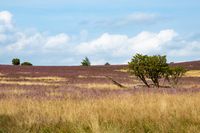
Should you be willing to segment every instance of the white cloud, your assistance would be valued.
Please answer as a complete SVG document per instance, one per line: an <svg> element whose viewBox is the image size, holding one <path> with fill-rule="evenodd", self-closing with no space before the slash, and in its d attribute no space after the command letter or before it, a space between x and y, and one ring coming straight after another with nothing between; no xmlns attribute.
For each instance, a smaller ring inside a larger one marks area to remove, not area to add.
<svg viewBox="0 0 200 133"><path fill-rule="evenodd" d="M77 46L76 50L77 48L78 53L83 54L96 54L104 52L113 51L114 51L122 47L123 47L123 43L126 43L128 39L129 38L125 35L111 35L107 33L104 33L103 35L96 39L92 41L88 42L81 43Z"/></svg>
<svg viewBox="0 0 200 133"><path fill-rule="evenodd" d="M12 14L10 12L6 11L2 11L1 13L0 11L0 32L4 32L6 30L12 29L13 28L12 19Z"/></svg>
<svg viewBox="0 0 200 133"><path fill-rule="evenodd" d="M35 31L27 32L28 30L23 31L13 25L12 15L9 11L4 11L0 13L0 54L11 58L16 55L20 58L28 55L29 57L33 59L37 62L42 62L47 60L48 65L51 61L53 65L61 64L65 64L68 62L71 64L79 64L79 62L83 57L87 56L93 60L90 61L94 64L103 64L106 62L110 62L111 64L120 63L129 60L132 55L137 53L150 54L166 54L169 58L173 59L186 58L195 59L200 57L200 41L196 40L186 40L176 33L176 31L172 29L166 29L159 32L154 32L144 31L134 36L130 36L123 34L114 34L104 33L98 37L93 39L87 42L89 33L84 31L77 37L72 36L72 37L65 33L62 33L54 35L48 35L48 34ZM154 19L155 17L153 14L149 16L146 14L137 14L130 17L135 21L144 21L148 19ZM51 58L51 60L47 59Z"/></svg>
<svg viewBox="0 0 200 133"><path fill-rule="evenodd" d="M79 45L78 45L76 49L77 49L78 53L89 55L98 54L102 53L105 54L109 54L113 56L127 56L131 54L138 53L143 53L148 54L154 52L152 51L157 51L161 49L162 45L164 45L166 43L171 41L177 34L174 30L168 29L170 30L165 30L158 32L160 33L142 32L135 36L131 37L129 37L125 35L113 35L106 33L94 40L89 42L82 43Z"/></svg>
<svg viewBox="0 0 200 133"><path fill-rule="evenodd" d="M68 42L69 44L70 39L71 38L67 35L63 33L53 36L47 38L47 42L45 43L44 48L50 49L54 49L63 48L63 46L67 44Z"/></svg>
<svg viewBox="0 0 200 133"><path fill-rule="evenodd" d="M200 42L196 41L188 42L189 41L185 41L181 43L182 45L180 48L176 49L177 48L173 49L169 49L168 51L168 55L170 56L179 57L184 57L182 58L187 57L198 57L200 60L199 56L200 58Z"/></svg>
<svg viewBox="0 0 200 133"><path fill-rule="evenodd" d="M35 51L39 49L41 50L42 44L44 44L46 39L45 36L44 37L41 33L37 33L30 35L28 35L22 32L17 32L10 35L13 37L9 39L14 39L14 42L13 43L9 43L6 47L6 49L10 52L18 52L25 51L29 52L31 51Z"/></svg>

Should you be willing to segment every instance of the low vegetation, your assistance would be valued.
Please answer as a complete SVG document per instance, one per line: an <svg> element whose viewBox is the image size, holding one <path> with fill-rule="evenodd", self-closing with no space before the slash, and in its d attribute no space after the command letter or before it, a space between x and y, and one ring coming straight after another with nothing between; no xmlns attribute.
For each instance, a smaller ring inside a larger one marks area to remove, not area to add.
<svg viewBox="0 0 200 133"><path fill-rule="evenodd" d="M29 62L24 62L20 65L23 66L31 66L33 65Z"/></svg>
<svg viewBox="0 0 200 133"><path fill-rule="evenodd" d="M170 82L171 82L172 85L177 85L181 77L183 77L183 76L186 72L186 71L183 67L177 66L175 67L169 67L167 71L166 76L165 78Z"/></svg>
<svg viewBox="0 0 200 133"><path fill-rule="evenodd" d="M200 77L200 70L190 70L189 72L188 70L184 76L187 77Z"/></svg>
<svg viewBox="0 0 200 133"><path fill-rule="evenodd" d="M154 94L134 94L136 95L111 96L100 99L91 99L75 100L71 99L61 100L48 100L16 99L0 100L0 132L6 133L8 132L23 133L27 132L32 133L64 133L68 132L73 133L122 133L133 132L138 133L156 132L163 133L170 132L174 133L181 132L199 132L200 128L200 111L199 98L200 94L184 94L180 95ZM59 95L57 94L48 94L51 95ZM185 104L180 104L181 101Z"/></svg>
<svg viewBox="0 0 200 133"><path fill-rule="evenodd" d="M74 86L84 89L89 89L100 90L98 89L103 90L121 90L122 88L114 84L107 84L103 83L105 84L102 84L98 83L100 84L95 83L92 83L88 84L77 84Z"/></svg>
<svg viewBox="0 0 200 133"><path fill-rule="evenodd" d="M165 78L169 81L172 81L173 85L176 84L178 84L179 79L181 78L186 71L183 67L170 67L167 63L167 61L166 56L162 56L158 55L150 56L146 55L136 54L129 63L129 71L130 73L135 75L136 76L148 87L150 87L149 83L147 82L147 78L151 79L154 85L155 86L159 88L160 86L159 81L161 78Z"/></svg>
<svg viewBox="0 0 200 133"><path fill-rule="evenodd" d="M186 72L184 68L167 63L166 56L162 56L158 55L154 56L141 55L137 54L133 58L129 64L129 69L124 69L124 66L112 66L106 67L102 66L84 67L26 67L0 66L0 133L180 133L195 133L200 131L200 101L199 70L191 70ZM83 66L91 66L89 59L86 56L82 63ZM167 81L171 86L162 87L162 82ZM151 84L161 88L154 89ZM149 87L152 87L148 89L142 84L144 83ZM174 87L177 83L178 86Z"/></svg>
<svg viewBox="0 0 200 133"><path fill-rule="evenodd" d="M109 66L111 64L107 62L106 61L105 66Z"/></svg>

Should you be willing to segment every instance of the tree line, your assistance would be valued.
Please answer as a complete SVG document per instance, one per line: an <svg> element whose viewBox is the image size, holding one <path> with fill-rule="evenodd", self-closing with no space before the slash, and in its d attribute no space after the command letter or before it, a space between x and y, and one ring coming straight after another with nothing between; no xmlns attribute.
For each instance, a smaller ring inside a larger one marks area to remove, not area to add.
<svg viewBox="0 0 200 133"><path fill-rule="evenodd" d="M28 62L26 62L20 63L20 59L16 58L15 58L13 59L12 60L12 64L18 66L18 65L25 66L32 66L32 63Z"/></svg>

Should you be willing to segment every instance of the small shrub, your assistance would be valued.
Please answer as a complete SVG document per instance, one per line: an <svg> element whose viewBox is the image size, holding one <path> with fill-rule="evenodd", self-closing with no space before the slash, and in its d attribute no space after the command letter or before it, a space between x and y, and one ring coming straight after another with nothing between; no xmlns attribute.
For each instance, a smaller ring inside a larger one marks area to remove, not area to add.
<svg viewBox="0 0 200 133"><path fill-rule="evenodd" d="M24 62L20 65L23 66L31 66L33 65L29 62Z"/></svg>
<svg viewBox="0 0 200 133"><path fill-rule="evenodd" d="M168 72L166 76L167 80L173 84L171 85L177 85L181 77L185 74L187 70L184 68L180 66L176 66L174 67L169 67Z"/></svg>
<svg viewBox="0 0 200 133"><path fill-rule="evenodd" d="M105 66L109 66L110 65L107 61L107 63L105 63Z"/></svg>
<svg viewBox="0 0 200 133"><path fill-rule="evenodd" d="M20 59L16 58L15 57L12 61L12 64L15 65L20 65Z"/></svg>
<svg viewBox="0 0 200 133"><path fill-rule="evenodd" d="M86 56L84 60L83 58L83 61L81 63L82 66L90 66L91 64L88 58Z"/></svg>

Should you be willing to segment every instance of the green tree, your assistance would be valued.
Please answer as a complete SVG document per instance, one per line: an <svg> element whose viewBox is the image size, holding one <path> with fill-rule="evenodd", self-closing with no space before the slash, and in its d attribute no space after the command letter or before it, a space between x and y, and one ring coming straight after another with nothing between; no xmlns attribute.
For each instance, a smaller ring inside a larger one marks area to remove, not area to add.
<svg viewBox="0 0 200 133"><path fill-rule="evenodd" d="M133 74L141 80L142 80L142 81L147 87L151 87L150 86L146 80L146 74L148 73L146 73L148 57L147 55L136 54L132 59L131 62L128 63L129 71L132 75Z"/></svg>
<svg viewBox="0 0 200 133"><path fill-rule="evenodd" d="M147 60L145 66L146 66L145 69L146 73L145 73L147 78L150 78L156 87L160 87L159 83L159 79L165 76L165 74L168 70L169 68L169 64L168 66L166 56L155 55L153 56L147 56Z"/></svg>
<svg viewBox="0 0 200 133"><path fill-rule="evenodd" d="M168 71L169 67L167 63L167 61L166 56L162 56L158 55L150 56L140 54L136 54L128 64L129 64L129 69L130 73L135 75L137 77L142 80L144 84L148 87L150 87L146 79L147 78L151 79L154 84L156 87L160 87L159 83L159 79L165 76L165 73Z"/></svg>
<svg viewBox="0 0 200 133"><path fill-rule="evenodd" d="M170 82L171 82L173 86L178 84L178 83L180 79L187 71L186 69L180 66L173 66L175 67L171 66L173 67L169 67L168 72L166 74L166 79Z"/></svg>
<svg viewBox="0 0 200 133"><path fill-rule="evenodd" d="M15 58L13 59L12 60L12 64L15 65L20 65L20 59L16 58Z"/></svg>
<svg viewBox="0 0 200 133"><path fill-rule="evenodd" d="M85 60L84 58L83 61L81 63L82 66L90 66L91 64L87 56L86 58L85 56Z"/></svg>

